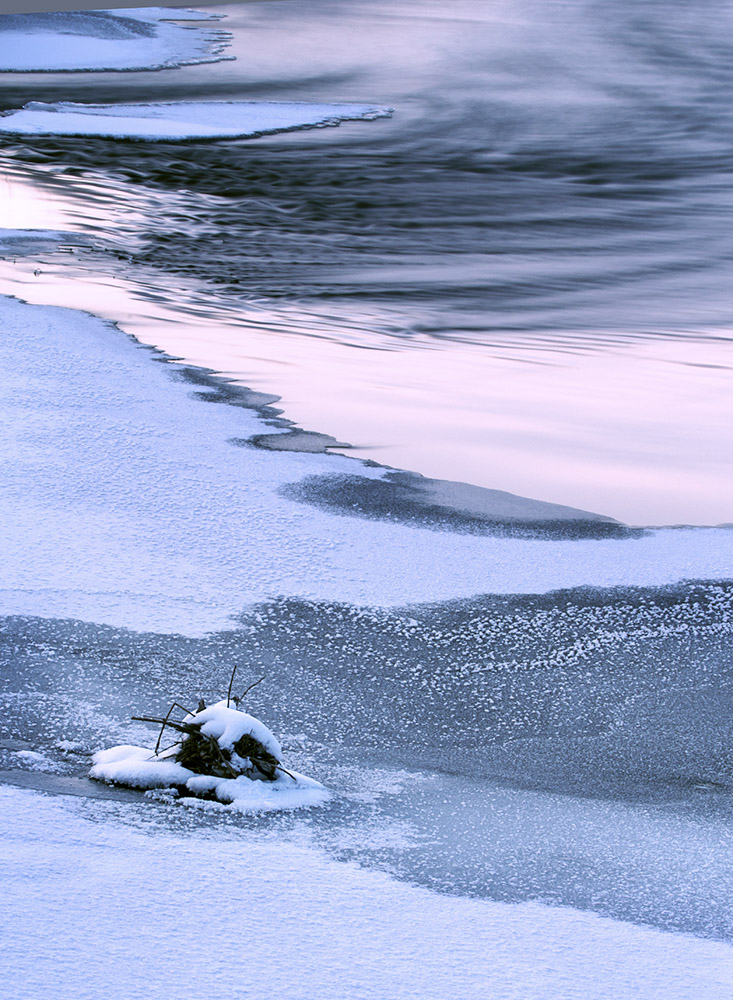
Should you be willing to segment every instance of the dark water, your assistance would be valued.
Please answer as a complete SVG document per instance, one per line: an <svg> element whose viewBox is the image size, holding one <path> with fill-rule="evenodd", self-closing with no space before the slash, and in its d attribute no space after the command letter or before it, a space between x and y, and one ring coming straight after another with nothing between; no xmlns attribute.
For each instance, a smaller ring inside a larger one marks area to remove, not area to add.
<svg viewBox="0 0 733 1000"><path fill-rule="evenodd" d="M733 83L730 5L614 2L460 2L447 13L439 3L274 2L224 7L237 61L157 73L6 75L0 101L14 108L30 98L109 101L189 98L369 101L395 107L394 119L230 143L180 145L61 141L2 142L0 169L66 201L84 232L114 244L115 268L124 257L143 296L184 305L188 292L175 281L205 282L210 304L269 333L269 348L242 335L241 350L221 353L210 331L210 362L283 397L293 419L367 449L378 446L377 459L401 467L600 511L631 523L719 523L730 519L733 461L726 426L733 417L730 404L733 123L730 99ZM324 387L283 336L311 338L333 346L311 367L332 370L333 404L323 406ZM364 347L393 353L383 368L365 367ZM430 423L439 396L463 401ZM296 354L289 384L281 362ZM468 342L480 351L477 360L459 349ZM419 439L427 432L433 444L428 454ZM413 351L401 368L394 359Z"/></svg>
<svg viewBox="0 0 733 1000"><path fill-rule="evenodd" d="M467 336L490 342L495 331L559 330L587 335L667 333L725 328L733 314L728 273L733 249L731 218L733 38L730 4L631 3L557 2L484 3L461 0L446 16L438 3L264 3L228 8L227 28L246 27L237 37L237 62L157 74L75 76L49 86L40 75L5 81L3 103L8 108L33 95L114 101L156 98L367 99L397 108L393 122L234 144L151 147L92 142L33 145L20 154L24 160L53 162L56 173L101 169L148 188L188 192L187 216L152 223L140 259L213 278L232 290L286 296L305 284L314 297L363 296L416 308L417 318L394 334L407 337L416 327L438 337Z"/></svg>

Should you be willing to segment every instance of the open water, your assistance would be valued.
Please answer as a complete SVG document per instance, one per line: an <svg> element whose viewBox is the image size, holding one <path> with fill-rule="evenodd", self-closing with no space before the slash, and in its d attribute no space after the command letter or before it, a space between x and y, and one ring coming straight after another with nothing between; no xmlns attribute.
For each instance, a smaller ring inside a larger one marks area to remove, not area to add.
<svg viewBox="0 0 733 1000"><path fill-rule="evenodd" d="M158 72L4 76L2 105L16 108L30 98L104 101L191 98L369 101L395 107L393 119L238 142L145 145L104 141L2 142L0 164L19 216L80 230L97 246L114 243L114 252L81 255L75 292L79 304L100 312L112 286L136 300L129 321L141 337L280 397L287 416L309 429L329 433L382 463L602 512L633 524L719 523L731 520L731 262L733 239L730 5L578 0L558 2L457 0L448 14L440 3L268 1L224 7L237 61ZM14 272L26 296L62 271L65 285L73 262L68 256ZM171 329L170 310L192 317L189 331Z"/></svg>

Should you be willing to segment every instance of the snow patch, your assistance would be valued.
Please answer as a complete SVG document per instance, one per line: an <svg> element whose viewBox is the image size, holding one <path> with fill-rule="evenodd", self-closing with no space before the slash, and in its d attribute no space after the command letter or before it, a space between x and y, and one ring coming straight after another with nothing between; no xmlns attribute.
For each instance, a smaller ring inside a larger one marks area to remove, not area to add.
<svg viewBox="0 0 733 1000"><path fill-rule="evenodd" d="M21 109L10 111L0 116L0 132L9 134L86 136L151 141L176 141L198 139L245 138L298 129L331 126L350 120L370 120L391 115L391 109L367 104L325 104L298 102L203 101L189 102L105 105L30 102Z"/></svg>
<svg viewBox="0 0 733 1000"><path fill-rule="evenodd" d="M39 752L28 750L14 751L14 755L20 762L34 770L50 772L58 770L57 765L51 760Z"/></svg>
<svg viewBox="0 0 733 1000"><path fill-rule="evenodd" d="M517 905L445 895L397 881L384 873L334 861L312 847L244 830L169 832L151 817L149 828L120 820L118 805L50 797L23 789L0 788L0 878L11 917L3 928L3 995L38 1000L49 996L49 983L63 983L64 996L115 999L206 996L208 1000L260 1000L264 996L285 1000L358 998L362 1000L485 1000L490 997L530 1000L645 1000L729 1000L733 983L731 945L652 929L573 910L534 903ZM246 953L246 971L228 946L243 927L257 941ZM110 950L126 959L110 963Z"/></svg>

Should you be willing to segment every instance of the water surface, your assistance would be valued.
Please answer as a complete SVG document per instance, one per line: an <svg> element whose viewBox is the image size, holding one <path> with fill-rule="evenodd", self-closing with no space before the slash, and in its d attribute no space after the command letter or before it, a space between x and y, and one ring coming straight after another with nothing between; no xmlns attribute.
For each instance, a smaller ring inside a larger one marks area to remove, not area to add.
<svg viewBox="0 0 733 1000"><path fill-rule="evenodd" d="M135 333L281 397L288 417L357 446L357 454L438 477L457 479L607 513L632 523L719 523L731 517L730 372L731 146L731 55L724 40L732 11L722 2L694 10L664 1L639 7L628 2L486 3L462 0L447 15L438 3L298 3L278 0L224 7L237 61L156 73L6 76L3 100L9 108L33 97L108 100L211 98L370 101L395 106L394 119L235 143L168 145L41 141L3 144L1 169L37 201L50 200L73 228L106 239L135 267L114 266L114 281L144 304ZM209 322L182 336L149 305L189 308L193 297ZM82 306L106 299L81 287L84 272L106 269L86 257L74 283Z"/></svg>

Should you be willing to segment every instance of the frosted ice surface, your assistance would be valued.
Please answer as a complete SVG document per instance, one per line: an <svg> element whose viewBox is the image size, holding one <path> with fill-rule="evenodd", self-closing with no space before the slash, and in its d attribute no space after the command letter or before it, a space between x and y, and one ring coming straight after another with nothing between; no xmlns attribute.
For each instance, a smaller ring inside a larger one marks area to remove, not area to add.
<svg viewBox="0 0 733 1000"><path fill-rule="evenodd" d="M326 104L299 102L206 101L190 102L102 105L30 102L23 109L12 111L0 117L0 132L11 134L89 136L154 141L168 141L202 139L241 138L311 127L322 127L349 120L369 120L390 115L390 109L367 104Z"/></svg>
<svg viewBox="0 0 733 1000"><path fill-rule="evenodd" d="M347 518L281 497L280 488L311 475L359 474L376 479L385 473L341 456L272 452L230 444L270 430L257 411L200 401L175 365L152 362L153 355L110 325L87 314L0 298L0 395L2 399L0 487L0 613L73 618L141 630L198 635L226 627L249 605L279 596L387 607L495 593L540 593L580 586L657 586L689 579L733 578L733 529L660 529L640 538L564 540L520 539L443 533L405 524Z"/></svg>
<svg viewBox="0 0 733 1000"><path fill-rule="evenodd" d="M0 72L45 72L161 69L230 58L222 54L229 36L223 31L173 24L171 18L199 21L219 20L219 15L186 9L152 8L21 14L5 14L0 19Z"/></svg>
<svg viewBox="0 0 733 1000"><path fill-rule="evenodd" d="M486 1000L492 996L528 1000L729 1000L733 983L733 949L727 944L647 928L569 909L441 896L426 889L397 882L384 873L336 862L304 843L289 843L283 839L189 830L179 833L117 821L114 804L89 804L8 787L0 788L0 872L4 900L13 916L3 927L3 993L32 1000L49 997L49 983L63 982L64 996L115 999L207 996L208 1000L259 1000L266 996L285 1000L358 998L365 1000ZM110 953L125 960L110 962Z"/></svg>

